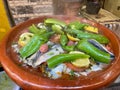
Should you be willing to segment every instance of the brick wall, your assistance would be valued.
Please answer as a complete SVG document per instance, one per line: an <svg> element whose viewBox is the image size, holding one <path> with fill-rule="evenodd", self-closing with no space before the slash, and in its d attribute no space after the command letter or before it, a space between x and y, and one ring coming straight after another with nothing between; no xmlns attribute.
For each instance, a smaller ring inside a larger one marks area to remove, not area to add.
<svg viewBox="0 0 120 90"><path fill-rule="evenodd" d="M11 11L16 24L24 21L29 19L37 17L41 15L52 15L53 13L53 11L52 0L8 0L8 1L10 8Z"/></svg>

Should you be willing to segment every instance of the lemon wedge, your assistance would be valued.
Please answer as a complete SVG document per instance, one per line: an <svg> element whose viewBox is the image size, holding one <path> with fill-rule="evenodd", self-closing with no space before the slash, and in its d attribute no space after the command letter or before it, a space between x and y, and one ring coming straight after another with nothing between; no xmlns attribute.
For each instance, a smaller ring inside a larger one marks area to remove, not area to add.
<svg viewBox="0 0 120 90"><path fill-rule="evenodd" d="M83 28L87 31L93 32L94 33L98 33L98 28L91 26L86 26Z"/></svg>
<svg viewBox="0 0 120 90"><path fill-rule="evenodd" d="M67 33L67 36L69 40L74 41L79 41L79 39L78 38L74 38L74 37Z"/></svg>
<svg viewBox="0 0 120 90"><path fill-rule="evenodd" d="M86 58L82 59L77 59L71 62L74 66L79 67L88 67L90 64L89 58ZM78 53L85 54L83 52L75 51L71 51L70 54L73 53Z"/></svg>
<svg viewBox="0 0 120 90"><path fill-rule="evenodd" d="M89 59L87 58L85 59L78 59L72 62L71 62L74 66L79 67L88 67L90 63Z"/></svg>
<svg viewBox="0 0 120 90"><path fill-rule="evenodd" d="M21 46L25 46L30 40L32 38L33 34L31 33L26 32L26 33L21 34L19 40L18 39L18 44Z"/></svg>

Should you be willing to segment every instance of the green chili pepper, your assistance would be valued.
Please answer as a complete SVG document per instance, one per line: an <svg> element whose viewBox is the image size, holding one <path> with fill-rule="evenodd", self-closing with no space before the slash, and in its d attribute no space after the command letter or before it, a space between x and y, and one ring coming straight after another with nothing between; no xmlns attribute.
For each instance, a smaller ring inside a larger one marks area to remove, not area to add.
<svg viewBox="0 0 120 90"><path fill-rule="evenodd" d="M47 32L41 35L39 35L40 40L47 42L50 36L54 34L56 32Z"/></svg>
<svg viewBox="0 0 120 90"><path fill-rule="evenodd" d="M46 30L44 29L38 29L33 23L33 25L29 27L29 31L32 33L37 34L41 34L46 33Z"/></svg>
<svg viewBox="0 0 120 90"><path fill-rule="evenodd" d="M98 34L88 33L82 32L78 34L77 33L77 38L83 39L82 38L90 39L94 39L98 41L100 43L106 44L109 43L108 37L107 39L105 36Z"/></svg>
<svg viewBox="0 0 120 90"><path fill-rule="evenodd" d="M82 31L76 29L72 29L66 28L68 29L64 29L64 31L71 34L76 35Z"/></svg>
<svg viewBox="0 0 120 90"><path fill-rule="evenodd" d="M63 63L64 62L69 62L73 60L75 60L81 58L89 58L89 55L83 54L60 54L55 56L54 56L51 58L47 60L47 64L49 68L53 68L59 64Z"/></svg>
<svg viewBox="0 0 120 90"><path fill-rule="evenodd" d="M46 33L41 35L37 35L35 34L31 39L25 46L20 49L20 52L19 52L22 57L25 58L31 55L37 51L41 45L48 41L49 37L53 34L55 33L53 32L48 32Z"/></svg>
<svg viewBox="0 0 120 90"><path fill-rule="evenodd" d="M51 18L47 18L44 22L46 24L56 24L60 25L64 27L66 26L66 23L63 21Z"/></svg>
<svg viewBox="0 0 120 90"><path fill-rule="evenodd" d="M90 43L85 39L82 40L78 42L80 43L77 44L77 48L82 51L86 53L96 60L97 61L105 63L110 63L110 54L106 53L107 52L102 51Z"/></svg>
<svg viewBox="0 0 120 90"><path fill-rule="evenodd" d="M66 35L61 35L60 39L60 43L63 47L64 46L68 43L68 39Z"/></svg>
<svg viewBox="0 0 120 90"><path fill-rule="evenodd" d="M81 21L75 21L70 23L69 23L68 27L70 27L72 29L83 30L84 26L85 26L87 25L79 22Z"/></svg>
<svg viewBox="0 0 120 90"><path fill-rule="evenodd" d="M22 57L25 58L31 55L36 52L39 48L39 47L45 42L39 39L41 38L37 35L34 35L31 39L25 46L21 48L19 52Z"/></svg>
<svg viewBox="0 0 120 90"><path fill-rule="evenodd" d="M65 33L61 30L64 29L59 25L55 24L53 25L52 26L52 30L59 34L63 34Z"/></svg>
<svg viewBox="0 0 120 90"><path fill-rule="evenodd" d="M73 51L75 47L75 45L67 46L68 40L68 39L66 35L61 35L60 40L60 44L61 44L63 49L67 51Z"/></svg>
<svg viewBox="0 0 120 90"><path fill-rule="evenodd" d="M89 33L77 30L70 29L66 29L65 31L72 34L77 35L77 38L81 39L85 39L83 38L88 39L94 39L98 41L100 43L101 43L105 44L109 42L108 38L102 35L98 34Z"/></svg>
<svg viewBox="0 0 120 90"><path fill-rule="evenodd" d="M70 46L62 46L63 49L67 51L73 51L75 47L76 46L72 45Z"/></svg>

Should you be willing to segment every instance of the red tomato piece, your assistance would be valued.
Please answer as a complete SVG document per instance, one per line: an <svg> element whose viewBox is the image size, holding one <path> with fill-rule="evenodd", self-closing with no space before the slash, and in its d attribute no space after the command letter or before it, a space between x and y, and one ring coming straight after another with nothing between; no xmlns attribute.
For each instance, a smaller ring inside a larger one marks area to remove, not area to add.
<svg viewBox="0 0 120 90"><path fill-rule="evenodd" d="M42 53L44 53L48 51L48 45L47 44L43 44L42 46L41 44L40 51Z"/></svg>
<svg viewBox="0 0 120 90"><path fill-rule="evenodd" d="M80 72L81 71L83 71L89 67L80 67L82 68L78 67L77 67L70 63L65 63L69 69L70 68L72 70Z"/></svg>
<svg viewBox="0 0 120 90"><path fill-rule="evenodd" d="M70 40L67 44L69 46L74 45L76 43Z"/></svg>
<svg viewBox="0 0 120 90"><path fill-rule="evenodd" d="M51 36L50 41L55 43L59 43L60 39L60 35L54 34L55 35Z"/></svg>

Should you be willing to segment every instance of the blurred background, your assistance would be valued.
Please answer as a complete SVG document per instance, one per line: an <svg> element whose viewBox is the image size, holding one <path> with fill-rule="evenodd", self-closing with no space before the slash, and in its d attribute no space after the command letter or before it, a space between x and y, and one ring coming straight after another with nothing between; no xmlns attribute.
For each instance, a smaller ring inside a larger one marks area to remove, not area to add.
<svg viewBox="0 0 120 90"><path fill-rule="evenodd" d="M97 6L99 6L98 2L99 4L100 2L100 7L106 10L119 17L120 17L120 0L7 0L8 1L8 4L11 12L15 21L15 23L19 23L28 19L34 18L39 16L41 15L45 15L62 14L73 15L77 15L84 5L88 5L89 2L95 2ZM95 9L95 8L91 10L92 11L96 10ZM5 1L7 1L5 0L3 0Z"/></svg>
<svg viewBox="0 0 120 90"><path fill-rule="evenodd" d="M26 20L32 18L37 17L41 15L47 15L60 14L77 15L82 7L87 4L87 6L89 2L96 2L96 4L98 6L99 6L99 4L97 4L97 3L101 3L100 4L100 7L108 11L109 11L115 15L119 17L120 17L120 0L7 0L12 14L16 23L18 23ZM92 10L92 11L96 9L95 8L93 9Z"/></svg>
<svg viewBox="0 0 120 90"><path fill-rule="evenodd" d="M117 29L119 25L120 21L120 0L0 0L0 5L1 3L0 9L2 10L0 14L0 22L2 22L0 25L0 41L4 35L10 28L11 27L22 22L26 21L26 20L38 17L42 15L72 15L86 18L87 19L93 20L102 24L114 31L119 37L120 35L119 30ZM5 20L2 20L3 19Z"/></svg>

